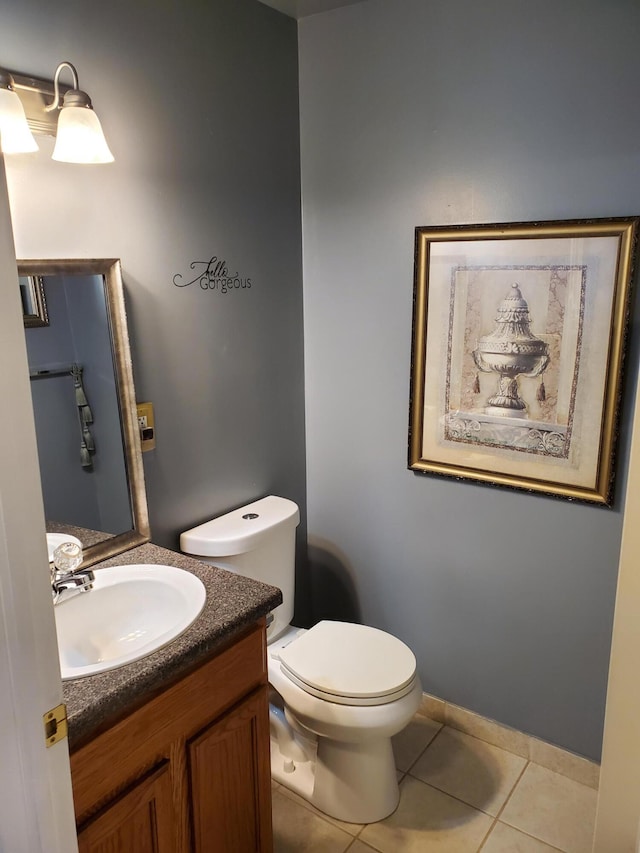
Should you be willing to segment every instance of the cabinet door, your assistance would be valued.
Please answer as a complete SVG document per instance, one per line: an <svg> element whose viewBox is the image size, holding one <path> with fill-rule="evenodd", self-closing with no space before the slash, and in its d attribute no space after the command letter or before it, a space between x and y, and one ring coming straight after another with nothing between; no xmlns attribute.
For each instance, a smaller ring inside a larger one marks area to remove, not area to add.
<svg viewBox="0 0 640 853"><path fill-rule="evenodd" d="M172 853L174 847L172 824L172 792L169 765L166 763L150 775L130 788L80 828L78 836L79 853Z"/></svg>
<svg viewBox="0 0 640 853"><path fill-rule="evenodd" d="M272 853L270 760L269 748L268 689L265 685L205 730L188 744L189 766L192 796L192 822L195 853Z"/></svg>

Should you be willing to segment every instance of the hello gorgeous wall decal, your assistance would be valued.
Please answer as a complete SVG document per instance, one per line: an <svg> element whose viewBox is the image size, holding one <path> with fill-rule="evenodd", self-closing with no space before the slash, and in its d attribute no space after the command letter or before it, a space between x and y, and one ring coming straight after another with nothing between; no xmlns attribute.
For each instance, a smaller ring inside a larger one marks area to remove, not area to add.
<svg viewBox="0 0 640 853"><path fill-rule="evenodd" d="M190 281L183 281L183 275L178 273L173 276L173 284L177 287L186 287L197 283L202 290L217 291L223 294L236 290L249 290L252 286L252 279L248 277L241 277L237 272L230 274L228 268L226 260L219 259L216 255L205 261L192 261L188 267L197 274Z"/></svg>

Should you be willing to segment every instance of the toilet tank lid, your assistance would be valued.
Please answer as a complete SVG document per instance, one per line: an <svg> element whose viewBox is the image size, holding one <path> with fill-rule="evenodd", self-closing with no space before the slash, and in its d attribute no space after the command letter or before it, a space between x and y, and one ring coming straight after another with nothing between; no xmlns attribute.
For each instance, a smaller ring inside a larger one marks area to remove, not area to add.
<svg viewBox="0 0 640 853"><path fill-rule="evenodd" d="M268 496L211 520L182 533L180 537L180 547L182 552L196 556L217 557L230 556L249 552L260 546L268 535L281 525L290 524L294 527L298 525L300 519L298 506L291 500L275 496Z"/></svg>

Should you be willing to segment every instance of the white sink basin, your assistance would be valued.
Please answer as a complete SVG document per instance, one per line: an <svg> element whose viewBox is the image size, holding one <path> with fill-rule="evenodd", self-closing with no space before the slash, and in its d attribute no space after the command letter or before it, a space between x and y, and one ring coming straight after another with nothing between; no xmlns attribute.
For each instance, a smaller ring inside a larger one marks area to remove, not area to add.
<svg viewBox="0 0 640 853"><path fill-rule="evenodd" d="M194 574L166 565L143 564L96 569L93 589L85 592L66 592L54 608L60 660L63 681L79 678L119 667L150 654L183 633L200 613L204 605L206 596L204 585Z"/></svg>

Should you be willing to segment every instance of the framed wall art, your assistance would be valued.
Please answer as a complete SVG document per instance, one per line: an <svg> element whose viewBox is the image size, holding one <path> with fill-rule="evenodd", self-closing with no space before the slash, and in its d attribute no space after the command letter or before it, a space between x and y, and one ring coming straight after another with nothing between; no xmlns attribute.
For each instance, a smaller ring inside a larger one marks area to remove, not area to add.
<svg viewBox="0 0 640 853"><path fill-rule="evenodd" d="M44 327L49 326L49 320L43 278L37 275L20 276L19 277L20 294L23 308L23 321L25 327Z"/></svg>
<svg viewBox="0 0 640 853"><path fill-rule="evenodd" d="M414 299L409 441L409 468L418 472L446 475L609 505L612 499L613 461L621 387L621 376L638 218L605 219L443 227L416 228Z"/></svg>

